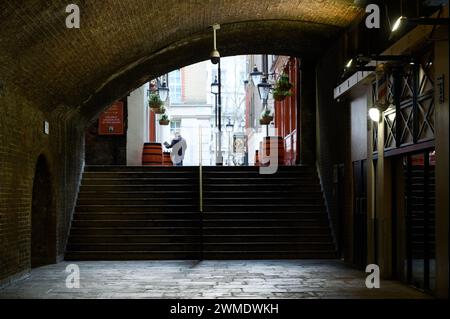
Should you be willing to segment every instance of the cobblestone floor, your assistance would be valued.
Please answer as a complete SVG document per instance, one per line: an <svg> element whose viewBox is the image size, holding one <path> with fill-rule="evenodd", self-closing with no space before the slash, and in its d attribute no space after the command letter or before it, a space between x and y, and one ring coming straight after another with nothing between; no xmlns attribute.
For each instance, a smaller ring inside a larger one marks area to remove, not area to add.
<svg viewBox="0 0 450 319"><path fill-rule="evenodd" d="M262 261L161 261L77 262L80 269L80 289L66 289L66 266L70 264L66 262L34 269L27 277L0 289L0 298L427 298L427 296L398 282L392 281L381 281L381 289L366 289L365 284L365 273L347 267L338 261L308 260L266 260Z"/></svg>

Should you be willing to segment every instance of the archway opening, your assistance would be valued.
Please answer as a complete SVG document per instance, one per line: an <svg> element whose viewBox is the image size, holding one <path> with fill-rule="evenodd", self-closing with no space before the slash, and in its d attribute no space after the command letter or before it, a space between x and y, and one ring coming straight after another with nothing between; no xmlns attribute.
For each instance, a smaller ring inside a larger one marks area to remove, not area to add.
<svg viewBox="0 0 450 319"><path fill-rule="evenodd" d="M47 161L42 154L38 159L35 171L33 186L32 208L31 217L31 267L33 268L48 264L55 262L56 253L55 234L55 230L53 202L52 186L50 173Z"/></svg>

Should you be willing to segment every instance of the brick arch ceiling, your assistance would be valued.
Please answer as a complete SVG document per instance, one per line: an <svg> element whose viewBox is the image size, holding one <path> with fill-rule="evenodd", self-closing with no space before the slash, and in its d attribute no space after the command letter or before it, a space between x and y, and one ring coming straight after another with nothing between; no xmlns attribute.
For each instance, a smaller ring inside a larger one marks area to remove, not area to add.
<svg viewBox="0 0 450 319"><path fill-rule="evenodd" d="M218 34L218 47L222 56L251 53L267 53L303 56L316 55L328 44L330 39L361 16L362 10L353 4L353 0L154 0L84 0L70 1L79 5L81 12L81 29L67 29L65 25L67 0L29 0L25 1L5 0L0 2L0 82L7 86L11 83L42 108L49 111L60 104L80 109L81 116L87 120L96 116L106 105L154 77L179 67L207 59L212 46L212 32L209 26L219 22L222 26Z"/></svg>

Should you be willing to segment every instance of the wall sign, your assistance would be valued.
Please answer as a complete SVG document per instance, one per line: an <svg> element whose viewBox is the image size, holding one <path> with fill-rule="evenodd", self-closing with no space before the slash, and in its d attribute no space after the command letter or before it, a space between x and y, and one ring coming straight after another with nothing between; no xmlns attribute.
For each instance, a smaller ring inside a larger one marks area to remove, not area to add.
<svg viewBox="0 0 450 319"><path fill-rule="evenodd" d="M44 121L43 124L43 131L45 135L49 135L49 123L48 121Z"/></svg>
<svg viewBox="0 0 450 319"><path fill-rule="evenodd" d="M116 102L107 109L107 110L102 113L99 118L99 126L98 135L124 135L123 110L123 102Z"/></svg>

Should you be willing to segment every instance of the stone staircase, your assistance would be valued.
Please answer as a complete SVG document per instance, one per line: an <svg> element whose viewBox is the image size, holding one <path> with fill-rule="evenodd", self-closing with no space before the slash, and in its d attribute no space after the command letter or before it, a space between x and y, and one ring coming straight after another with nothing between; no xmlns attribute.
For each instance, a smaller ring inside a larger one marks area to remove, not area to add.
<svg viewBox="0 0 450 319"><path fill-rule="evenodd" d="M301 167L285 166L279 168L277 173L272 175L260 175L257 167L215 167L205 168L204 181L203 249L204 259L262 259L303 258L336 258L335 246L332 237L319 182L315 169L310 167Z"/></svg>
<svg viewBox="0 0 450 319"><path fill-rule="evenodd" d="M199 167L122 167L92 166L85 169L65 256L66 260L198 259L270 259L293 258L336 258L335 246L333 241L316 171L310 167L281 167L275 175L260 175L257 167L203 167L203 213L199 213Z"/></svg>
<svg viewBox="0 0 450 319"><path fill-rule="evenodd" d="M193 167L150 167L92 166L85 169L74 215L65 256L65 260L136 260L159 259L199 259L201 251L200 222L198 187L198 169Z"/></svg>

